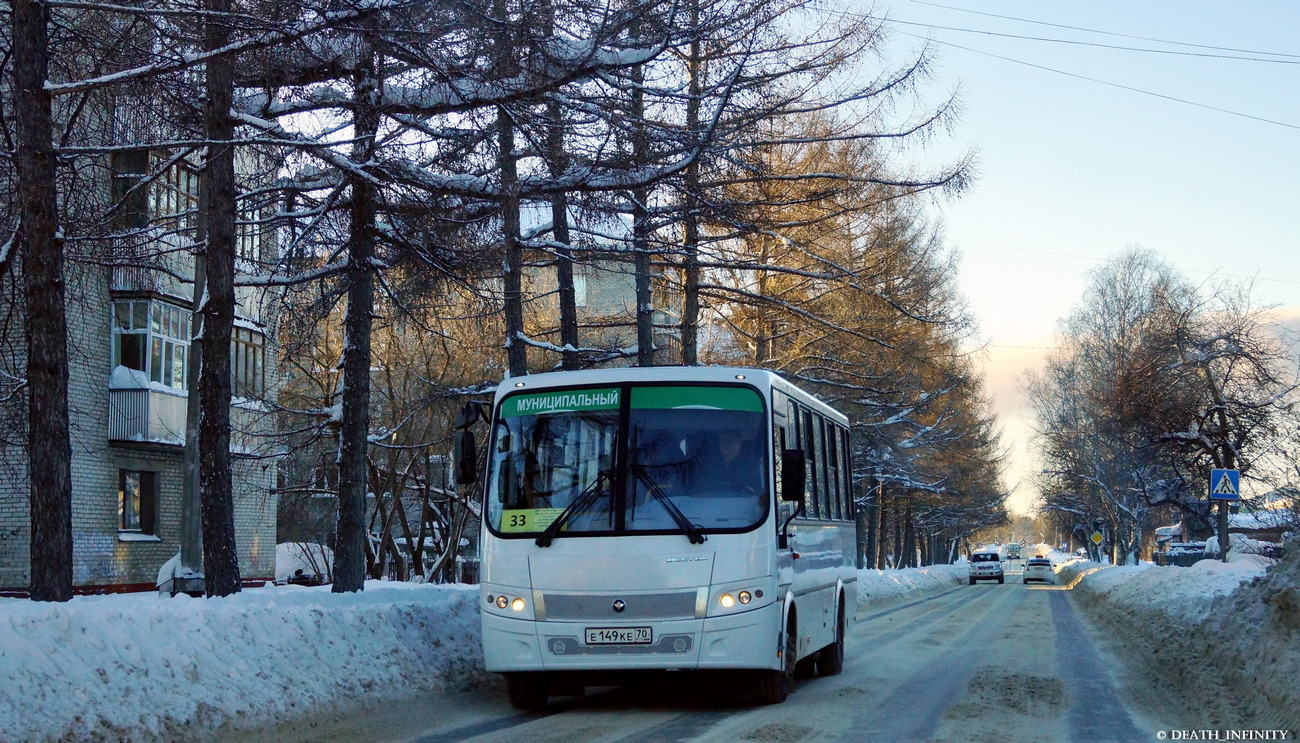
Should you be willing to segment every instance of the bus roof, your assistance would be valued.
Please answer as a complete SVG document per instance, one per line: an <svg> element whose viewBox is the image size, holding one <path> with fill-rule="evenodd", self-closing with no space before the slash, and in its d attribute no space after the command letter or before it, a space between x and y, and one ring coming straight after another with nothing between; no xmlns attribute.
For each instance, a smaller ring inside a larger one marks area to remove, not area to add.
<svg viewBox="0 0 1300 743"><path fill-rule="evenodd" d="M550 372L505 378L497 386L495 400L498 404L504 396L520 391L609 384L638 383L747 383L761 389L776 388L847 424L847 418L811 393L787 381L774 371L756 368L716 366L656 366L652 367L629 367Z"/></svg>

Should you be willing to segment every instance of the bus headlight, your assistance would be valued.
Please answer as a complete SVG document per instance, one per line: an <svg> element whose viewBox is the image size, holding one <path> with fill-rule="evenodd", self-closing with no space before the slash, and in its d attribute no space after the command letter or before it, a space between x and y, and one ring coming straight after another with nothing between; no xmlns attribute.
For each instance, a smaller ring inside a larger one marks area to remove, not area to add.
<svg viewBox="0 0 1300 743"><path fill-rule="evenodd" d="M713 616L757 609L771 603L771 598L764 599L771 593L764 584L765 578L713 587L711 592L713 599L709 606L708 616Z"/></svg>
<svg viewBox="0 0 1300 743"><path fill-rule="evenodd" d="M507 593L498 594L494 592L486 595L486 602L489 607L502 611L510 610L513 614L528 614L529 604L526 598L519 596L512 596Z"/></svg>

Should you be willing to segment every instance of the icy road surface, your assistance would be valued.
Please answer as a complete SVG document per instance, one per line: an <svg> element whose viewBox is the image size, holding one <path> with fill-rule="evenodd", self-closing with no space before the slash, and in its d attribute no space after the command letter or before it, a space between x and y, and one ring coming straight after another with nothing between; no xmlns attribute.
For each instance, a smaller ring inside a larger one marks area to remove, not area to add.
<svg viewBox="0 0 1300 743"><path fill-rule="evenodd" d="M1161 730L1202 728L1203 719L1157 681L1116 662L1100 632L1075 608L1071 592L1060 586L1021 585L1017 574L1009 574L1007 585L985 584L948 589L889 608L862 613L848 636L846 667L841 676L802 680L786 704L755 708L729 695L720 676L675 674L628 687L590 689L585 697L554 697L546 714L519 713L508 706L503 686L454 695L425 697L358 714L299 722L257 740L285 743L292 741L511 741L574 743L581 741L1014 741L1153 741Z"/></svg>

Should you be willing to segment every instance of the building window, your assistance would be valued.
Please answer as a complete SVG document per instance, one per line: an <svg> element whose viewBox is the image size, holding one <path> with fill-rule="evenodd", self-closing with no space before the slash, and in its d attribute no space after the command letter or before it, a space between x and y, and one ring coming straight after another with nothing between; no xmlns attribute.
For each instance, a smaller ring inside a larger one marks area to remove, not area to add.
<svg viewBox="0 0 1300 743"><path fill-rule="evenodd" d="M151 192L151 214L165 229L192 231L196 225L199 202L199 175L186 161L182 160L167 167L153 182ZM154 167L161 167L167 163L159 159Z"/></svg>
<svg viewBox="0 0 1300 743"><path fill-rule="evenodd" d="M136 386L144 387L153 382L178 390L186 389L191 312L165 302L145 300L120 300L113 303L113 363L115 374L118 366L134 372Z"/></svg>
<svg viewBox="0 0 1300 743"><path fill-rule="evenodd" d="M115 150L110 157L110 165L112 172L113 226L119 230L141 229L148 224L148 187L144 182L148 174L148 150Z"/></svg>
<svg viewBox="0 0 1300 743"><path fill-rule="evenodd" d="M254 398L263 398L265 391L265 337L261 332L245 327L235 327L232 336L231 363L232 393L235 397Z"/></svg>
<svg viewBox="0 0 1300 743"><path fill-rule="evenodd" d="M254 209L243 209L240 213L236 228L236 256L238 260L253 264L259 263L262 259L262 245L263 239L260 213Z"/></svg>
<svg viewBox="0 0 1300 743"><path fill-rule="evenodd" d="M588 287L587 276L578 274L573 276L573 283L575 302L575 307L586 307L588 300Z"/></svg>
<svg viewBox="0 0 1300 743"><path fill-rule="evenodd" d="M119 504L119 531L147 534L155 534L155 521L154 517L157 501L157 473L153 472L121 469L119 475L118 506Z"/></svg>
<svg viewBox="0 0 1300 743"><path fill-rule="evenodd" d="M183 231L191 236L196 225L199 203L199 173L184 157L174 162L167 153L152 153L146 149L116 151L109 157L112 176L111 192L114 203L114 228L121 230L145 228L151 220L163 229Z"/></svg>

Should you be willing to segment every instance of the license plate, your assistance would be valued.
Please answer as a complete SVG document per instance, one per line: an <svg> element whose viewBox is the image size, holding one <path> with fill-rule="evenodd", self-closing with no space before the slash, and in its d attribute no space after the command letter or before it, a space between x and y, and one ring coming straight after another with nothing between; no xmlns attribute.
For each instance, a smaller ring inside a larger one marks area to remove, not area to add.
<svg viewBox="0 0 1300 743"><path fill-rule="evenodd" d="M585 628L585 641L587 645L640 644L652 644L652 631L650 627L621 627L617 628Z"/></svg>

